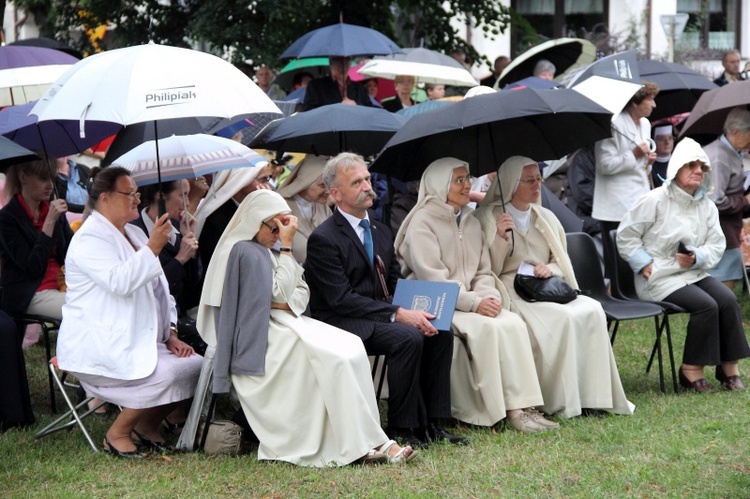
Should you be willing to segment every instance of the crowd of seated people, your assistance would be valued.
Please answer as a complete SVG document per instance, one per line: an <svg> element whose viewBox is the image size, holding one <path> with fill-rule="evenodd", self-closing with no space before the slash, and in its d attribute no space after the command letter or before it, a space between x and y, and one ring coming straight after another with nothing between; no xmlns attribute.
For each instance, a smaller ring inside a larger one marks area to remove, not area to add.
<svg viewBox="0 0 750 499"><path fill-rule="evenodd" d="M163 424L184 421L208 344L217 350L212 387L216 393L233 391L248 423L259 440L258 458L311 466L410 461L436 441L469 446L454 421L489 427L503 421L520 433L557 430L564 419L591 413L633 414L635 407L626 397L609 340L604 312L596 301L583 295L566 304L526 301L513 289L515 276L526 271L541 281L556 277L577 288L560 221L540 204L541 178L536 160L517 156L505 160L475 211L471 206L471 166L459 158L442 158L428 166L418 186L418 193L393 230L374 216L375 193L365 160L354 153L341 153L331 159L308 155L273 192L268 165L219 172L208 183L198 178L138 188L126 170L112 167L89 172L85 220L74 237L66 220L67 203L54 193L52 174L44 161L12 166L6 175L6 205L0 212L0 281L4 289L2 308L12 317L2 322L3 372L10 378L25 378L18 336L7 337L13 314L35 313L63 319L56 349L60 367L76 376L87 393L121 407L101 443L113 456L136 459L170 450ZM680 380L685 389L708 392L704 366L716 366L716 378L726 390L744 390L738 360L750 356L736 297L709 273L725 253L720 211L710 193L714 159L687 138L675 145L661 187L644 194L615 217L593 216L618 228L618 249L634 270L639 297L676 302L691 312ZM400 278L459 283L460 291L450 331L437 331L428 312L400 308L389 301ZM367 355L385 355L388 370L388 425L382 430ZM0 401L21 409L0 420L0 428L34 423L27 398L17 395ZM721 145L747 146L747 115L734 116ZM640 142L619 148L638 165L653 160ZM632 109L650 109L655 90L647 85ZM612 141L595 146L595 171L600 166ZM304 412L305 426L294 418ZM158 214L161 200L168 213ZM644 116L629 114L634 123Z"/></svg>

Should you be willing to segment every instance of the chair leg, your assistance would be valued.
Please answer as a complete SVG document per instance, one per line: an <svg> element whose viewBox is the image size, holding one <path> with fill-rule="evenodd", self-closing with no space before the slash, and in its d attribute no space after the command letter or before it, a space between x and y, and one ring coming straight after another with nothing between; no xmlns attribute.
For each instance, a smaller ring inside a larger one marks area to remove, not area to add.
<svg viewBox="0 0 750 499"><path fill-rule="evenodd" d="M619 321L614 321L611 323L614 323L614 327L611 334L610 344L613 345L615 341L619 326Z"/></svg>
<svg viewBox="0 0 750 499"><path fill-rule="evenodd" d="M214 416L217 397L217 394L213 393L211 397L205 422L202 435L200 440L199 449L204 449L205 444L211 422Z"/></svg>
<svg viewBox="0 0 750 499"><path fill-rule="evenodd" d="M51 377L57 385L63 397L69 408L69 411L59 417L54 421L36 433L35 438L39 439L50 434L66 429L68 429L77 424L81 430L92 449L96 453L100 452L89 434L82 421L82 420L107 402L102 402L94 407L79 415L78 410L86 406L92 398L90 397L75 405L71 401L65 389L64 383L58 376L52 363L48 364ZM68 417L73 417L70 421L62 425L58 425Z"/></svg>
<svg viewBox="0 0 750 499"><path fill-rule="evenodd" d="M664 325L660 324L658 316L654 316L654 321L655 319L656 344L658 355L659 376L660 386L662 393L666 395L666 389L664 377L663 361L663 357L661 341L661 337L662 329ZM664 314L665 319L666 321L666 314Z"/></svg>
<svg viewBox="0 0 750 499"><path fill-rule="evenodd" d="M387 363L385 358L383 355L383 366L381 371L381 375L379 380L376 395L376 402L380 400L386 378L387 370Z"/></svg>
<svg viewBox="0 0 750 499"><path fill-rule="evenodd" d="M676 367L674 357L673 348L671 336L671 330L670 325L667 314L665 314L664 319L666 323L665 329L666 333L667 342L673 385L673 387L675 394L679 394L678 388L678 384L676 371Z"/></svg>
<svg viewBox="0 0 750 499"><path fill-rule="evenodd" d="M48 325L42 322L41 327L46 357L46 361L48 365L52 358L51 350L50 331ZM57 409L55 391L53 377L55 376L51 370L48 374L48 385L49 389L51 410L53 414L57 414ZM60 390L65 393L63 389ZM52 366L51 369L55 369Z"/></svg>

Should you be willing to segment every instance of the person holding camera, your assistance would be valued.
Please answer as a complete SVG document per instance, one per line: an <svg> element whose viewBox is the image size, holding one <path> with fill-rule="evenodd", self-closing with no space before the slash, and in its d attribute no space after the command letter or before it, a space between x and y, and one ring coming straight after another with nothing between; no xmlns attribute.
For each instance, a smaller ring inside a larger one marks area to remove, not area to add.
<svg viewBox="0 0 750 499"><path fill-rule="evenodd" d="M750 63L747 62L742 72L740 72L741 56L739 50L733 49L724 53L722 59L722 64L724 71L714 82L716 85L721 86L737 81L743 81L748 79L748 72L750 72Z"/></svg>

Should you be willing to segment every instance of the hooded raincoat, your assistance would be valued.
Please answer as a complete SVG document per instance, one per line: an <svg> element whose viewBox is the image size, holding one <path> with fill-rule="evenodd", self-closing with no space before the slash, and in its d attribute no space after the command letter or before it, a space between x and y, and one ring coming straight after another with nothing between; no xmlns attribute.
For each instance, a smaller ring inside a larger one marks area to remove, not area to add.
<svg viewBox="0 0 750 499"><path fill-rule="evenodd" d="M698 143L690 139L683 139L673 153L667 169L667 178L662 187L653 190L636 203L624 217L618 229L617 244L619 252L629 264L635 274L635 285L639 298L646 300L662 300L677 289L700 280L709 275L707 271L721 259L726 243L719 221L718 209L709 196L712 191L712 174L705 174L703 183L692 196L675 184L674 177L684 164L697 160L710 166L709 159ZM696 263L686 270L680 267L675 256L680 241L695 253ZM642 276L640 271L649 264L653 265L649 280Z"/></svg>

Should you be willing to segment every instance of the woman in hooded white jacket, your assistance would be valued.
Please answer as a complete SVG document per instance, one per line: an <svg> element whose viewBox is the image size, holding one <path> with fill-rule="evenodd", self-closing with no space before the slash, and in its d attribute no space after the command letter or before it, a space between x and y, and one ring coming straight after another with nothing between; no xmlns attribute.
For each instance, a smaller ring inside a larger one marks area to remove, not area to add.
<svg viewBox="0 0 750 499"><path fill-rule="evenodd" d="M691 139L683 139L676 147L668 166L667 179L662 187L653 190L637 202L626 215L619 226L617 239L619 252L629 264L635 274L636 291L641 299L664 301L678 305L688 310L690 314L679 378L685 388L702 393L710 390L710 386L704 377L703 370L705 365L716 365L716 379L728 390L743 390L744 386L739 376L738 360L750 356L750 348L745 337L739 304L735 294L706 272L721 259L726 244L719 222L717 208L708 196L711 190L710 161L698 143Z"/></svg>

